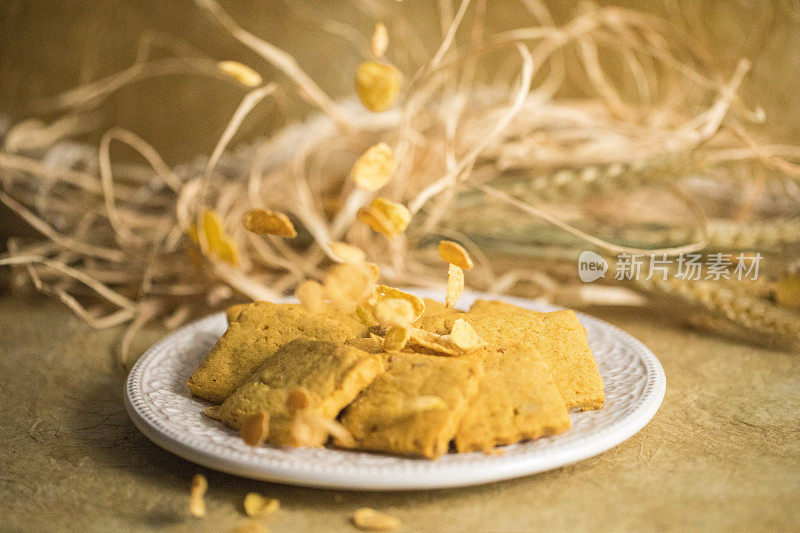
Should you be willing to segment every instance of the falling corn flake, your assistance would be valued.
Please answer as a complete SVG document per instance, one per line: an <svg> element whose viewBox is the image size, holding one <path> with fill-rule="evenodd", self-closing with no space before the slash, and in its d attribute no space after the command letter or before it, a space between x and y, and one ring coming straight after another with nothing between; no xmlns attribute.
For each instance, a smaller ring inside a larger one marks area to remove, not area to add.
<svg viewBox="0 0 800 533"><path fill-rule="evenodd" d="M269 435L269 414L264 411L260 411L244 418L240 430L240 435L246 444L253 447L262 446Z"/></svg>
<svg viewBox="0 0 800 533"><path fill-rule="evenodd" d="M235 266L239 264L239 254L237 244L229 237L221 240L217 243L216 252L219 258L224 261Z"/></svg>
<svg viewBox="0 0 800 533"><path fill-rule="evenodd" d="M431 351L437 354L446 355L463 355L465 350L457 346L449 337L440 335L417 328L410 327L410 338L409 343Z"/></svg>
<svg viewBox="0 0 800 533"><path fill-rule="evenodd" d="M438 248L438 252L441 258L448 263L455 265L465 270L469 270L473 268L474 264L472 259L466 250L460 244L447 240L443 240L439 242Z"/></svg>
<svg viewBox="0 0 800 533"><path fill-rule="evenodd" d="M353 166L351 174L353 179L357 186L370 192L374 192L386 185L391 178L396 168L392 150L388 144L381 142L369 148L358 158Z"/></svg>
<svg viewBox="0 0 800 533"><path fill-rule="evenodd" d="M411 334L409 329L405 327L392 327L383 340L382 346L384 351L389 352L399 352L407 345Z"/></svg>
<svg viewBox="0 0 800 533"><path fill-rule="evenodd" d="M206 505L204 500L204 496L208 487L207 479L202 474L195 474L192 479L190 490L190 512L193 516L200 517L204 517L206 514Z"/></svg>
<svg viewBox="0 0 800 533"><path fill-rule="evenodd" d="M244 510L246 515L251 518L263 518L277 511L280 506L279 500L274 498L269 498L257 493L251 492L246 495L243 504Z"/></svg>
<svg viewBox="0 0 800 533"><path fill-rule="evenodd" d="M360 265L365 262L365 252L359 248L343 242L336 241L330 243L329 246L335 256L345 263Z"/></svg>
<svg viewBox="0 0 800 533"><path fill-rule="evenodd" d="M387 110L394 104L398 97L402 78L400 71L393 65L371 61L362 63L358 68L355 79L355 88L358 96L364 106L370 111L379 112Z"/></svg>
<svg viewBox="0 0 800 533"><path fill-rule="evenodd" d="M328 419L306 410L300 410L295 413L290 426L290 432L296 446L315 447L322 447L328 439L329 436L333 437L335 445L345 448L351 448L355 446L355 442L349 431L339 423L333 420Z"/></svg>
<svg viewBox="0 0 800 533"><path fill-rule="evenodd" d="M476 349L486 345L486 343L475 331L470 323L463 319L459 318L454 321L449 337L456 346L467 351Z"/></svg>
<svg viewBox="0 0 800 533"><path fill-rule="evenodd" d="M325 308L325 289L318 282L311 280L307 280L298 286L294 294L304 308L313 313L321 313Z"/></svg>
<svg viewBox="0 0 800 533"><path fill-rule="evenodd" d="M222 219L216 211L212 210L208 210L203 214L202 225L203 233L209 245L210 246L222 239L225 234Z"/></svg>
<svg viewBox="0 0 800 533"><path fill-rule="evenodd" d="M245 214L243 218L243 225L249 231L259 234L269 234L283 237L292 238L296 237L297 233L292 223L286 214L265 209L252 209Z"/></svg>
<svg viewBox="0 0 800 533"><path fill-rule="evenodd" d="M226 61L217 62L217 67L220 71L234 79L244 86L252 88L262 85L263 80L260 74L251 68L237 61L228 60Z"/></svg>
<svg viewBox="0 0 800 533"><path fill-rule="evenodd" d="M381 58L385 53L389 43L389 38L387 29L384 24L379 22L375 26L371 40L371 49L372 55L376 58Z"/></svg>
<svg viewBox="0 0 800 533"><path fill-rule="evenodd" d="M448 269L448 277L446 291L445 303L447 308L453 308L459 301L463 292L464 286L464 274L461 268L453 264L449 264Z"/></svg>
<svg viewBox="0 0 800 533"><path fill-rule="evenodd" d="M383 234L390 238L393 238L405 231L411 219L411 215L408 209L404 205L381 197L376 197L367 208L363 208L358 211L358 219L362 222L368 225L375 231Z"/></svg>
<svg viewBox="0 0 800 533"><path fill-rule="evenodd" d="M373 286L373 283L367 271L359 266L344 263L335 265L329 270L324 279L324 287L327 298L337 305L345 307L355 307L368 297Z"/></svg>
<svg viewBox="0 0 800 533"><path fill-rule="evenodd" d="M390 286L384 285L377 285L376 289L376 293L379 300L386 299L405 299L412 305L414 312L413 322L419 319L425 311L425 303L423 299Z"/></svg>
<svg viewBox="0 0 800 533"><path fill-rule="evenodd" d="M367 531L389 531L400 527L401 523L399 519L391 515L374 510L370 508L359 508L354 513L352 517L353 524L358 528Z"/></svg>
<svg viewBox="0 0 800 533"><path fill-rule="evenodd" d="M290 425L290 433L294 447L313 447L317 448L323 446L328 437L327 433L317 422L317 417L301 411L297 411L292 419Z"/></svg>
<svg viewBox="0 0 800 533"><path fill-rule="evenodd" d="M373 308L373 313L378 323L396 327L405 327L410 325L415 319L414 306L406 299L396 298L380 299Z"/></svg>
<svg viewBox="0 0 800 533"><path fill-rule="evenodd" d="M342 448L354 448L356 444L352 434L343 425L336 421L320 418L320 422L323 426L330 437L332 437L335 445Z"/></svg>
<svg viewBox="0 0 800 533"><path fill-rule="evenodd" d="M188 235L195 244L199 244L199 236L198 232L197 227L194 223L188 228L187 233Z"/></svg>
<svg viewBox="0 0 800 533"><path fill-rule="evenodd" d="M287 396L286 403L286 408L291 412L299 411L307 408L310 404L310 399L307 392L301 388L292 390Z"/></svg>
<svg viewBox="0 0 800 533"><path fill-rule="evenodd" d="M202 230L208 252L212 255L235 266L239 264L239 252L235 241L225 232L221 217L213 210L208 210L203 214L202 221ZM188 231L189 236L195 243L200 244L200 236L196 225L192 225Z"/></svg>
<svg viewBox="0 0 800 533"><path fill-rule="evenodd" d="M358 220L367 225L375 231L383 234L390 238L394 238L396 235L392 230L390 222L385 216L378 212L374 211L369 208L361 208L357 213Z"/></svg>

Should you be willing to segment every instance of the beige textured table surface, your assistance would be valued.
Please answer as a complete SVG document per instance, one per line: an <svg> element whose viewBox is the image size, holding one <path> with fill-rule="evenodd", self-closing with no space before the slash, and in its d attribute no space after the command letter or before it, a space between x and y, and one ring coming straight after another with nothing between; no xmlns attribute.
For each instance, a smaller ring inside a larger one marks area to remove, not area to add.
<svg viewBox="0 0 800 533"><path fill-rule="evenodd" d="M149 442L127 418L122 402L124 371L117 365L114 352L119 330L93 331L58 303L46 299L3 296L0 305L0 530L163 531L227 531L246 522L241 506L244 495L251 490L281 499L281 511L262 522L272 531L355 531L347 519L355 508L369 506L388 511L403 519L404 531L528 531L539 530L640 531L676 529L800 530L800 359L798 355L745 346L682 329L657 312L589 310L640 338L661 359L669 382L664 403L652 422L632 439L598 457L548 473L471 488L411 492L373 493L308 489L247 480L207 470L176 457ZM188 515L188 489L192 473L208 476L208 517L199 520ZM152 329L138 338L139 352L165 332Z"/></svg>

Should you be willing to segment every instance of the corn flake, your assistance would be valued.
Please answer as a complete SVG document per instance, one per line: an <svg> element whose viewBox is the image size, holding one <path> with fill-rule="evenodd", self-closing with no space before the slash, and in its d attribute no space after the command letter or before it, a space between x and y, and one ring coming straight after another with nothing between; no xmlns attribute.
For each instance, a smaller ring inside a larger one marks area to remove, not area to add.
<svg viewBox="0 0 800 533"><path fill-rule="evenodd" d="M414 315L413 322L419 319L425 311L425 303L423 299L395 288L385 285L377 285L376 292L378 300L389 299L403 299L408 301L413 307Z"/></svg>
<svg viewBox="0 0 800 533"><path fill-rule="evenodd" d="M273 498L269 498L257 493L252 492L247 494L244 500L243 505L245 513L248 517L255 518L263 518L273 513L279 509L280 503L278 499Z"/></svg>
<svg viewBox="0 0 800 533"><path fill-rule="evenodd" d="M456 346L467 351L476 349L486 345L486 343L475 331L469 322L460 318L454 321L449 337Z"/></svg>
<svg viewBox="0 0 800 533"><path fill-rule="evenodd" d="M193 516L200 517L204 517L206 514L206 505L204 500L204 496L208 487L208 483L205 477L200 474L193 475L190 491L190 512Z"/></svg>
<svg viewBox="0 0 800 533"><path fill-rule="evenodd" d="M309 311L313 313L321 313L325 308L325 289L318 282L311 280L307 280L298 286L294 294L301 304Z"/></svg>
<svg viewBox="0 0 800 533"><path fill-rule="evenodd" d="M379 112L389 109L395 102L399 94L402 76L397 68L390 64L371 61L362 63L358 68L355 79L355 86L356 92L363 105L370 111Z"/></svg>
<svg viewBox="0 0 800 533"><path fill-rule="evenodd" d="M208 210L203 214L202 225L203 233L210 248L211 248L226 235L221 218L217 212L213 210Z"/></svg>
<svg viewBox="0 0 800 533"><path fill-rule="evenodd" d="M354 513L352 519L353 523L357 528L368 531L389 531L400 527L401 523L399 519L391 515L374 510L370 508L359 508Z"/></svg>
<svg viewBox="0 0 800 533"><path fill-rule="evenodd" d="M389 331L384 339L382 345L385 352L399 352L405 347L409 340L411 335L410 330L405 327L392 327Z"/></svg>
<svg viewBox="0 0 800 533"><path fill-rule="evenodd" d="M239 264L239 254L238 247L233 239L228 237L222 239L217 243L216 252L219 258L224 261L235 266Z"/></svg>
<svg viewBox="0 0 800 533"><path fill-rule="evenodd" d="M414 307L407 299L395 298L388 298L386 299L380 299L375 305L373 309L373 313L378 323L396 327L405 327L411 324L415 319Z"/></svg>
<svg viewBox="0 0 800 533"><path fill-rule="evenodd" d="M448 263L455 265L465 270L469 270L473 268L474 264L472 259L464 248L460 244L447 240L440 240L438 247L438 252L441 258Z"/></svg>
<svg viewBox="0 0 800 533"><path fill-rule="evenodd" d="M305 409L310 405L310 399L307 392L302 387L291 391L288 395L286 401L286 406L289 411L293 412Z"/></svg>
<svg viewBox="0 0 800 533"><path fill-rule="evenodd" d="M446 308L452 308L457 304L463 292L464 286L464 274L461 268L453 264L449 264L448 271L448 276L445 301Z"/></svg>
<svg viewBox="0 0 800 533"><path fill-rule="evenodd" d="M259 234L270 234L285 237L292 238L296 237L297 233L292 223L286 214L265 209L259 209L249 210L243 217L243 225L249 231Z"/></svg>
<svg viewBox="0 0 800 533"><path fill-rule="evenodd" d="M269 434L269 414L264 411L260 411L244 418L240 430L240 435L246 444L253 447L262 446L266 440Z"/></svg>
<svg viewBox="0 0 800 533"><path fill-rule="evenodd" d="M239 264L239 252L235 241L225 232L222 220L216 211L212 210L207 210L204 214L202 220L202 230L209 253L235 266ZM196 243L200 244L200 237L196 226L192 225L189 229L189 235Z"/></svg>
<svg viewBox="0 0 800 533"><path fill-rule="evenodd" d="M409 343L428 350L438 354L447 355L463 355L465 350L457 346L450 338L423 330L415 327L410 327L410 338Z"/></svg>
<svg viewBox="0 0 800 533"><path fill-rule="evenodd" d="M325 276L324 283L325 294L334 304L346 307L355 307L369 297L373 286L369 273L364 269L355 265L344 263L334 265Z"/></svg>
<svg viewBox="0 0 800 533"><path fill-rule="evenodd" d="M290 432L294 446L301 447L322 447L329 436L319 425L315 423L314 417L302 411L298 411L292 419L290 427Z"/></svg>
<svg viewBox="0 0 800 533"><path fill-rule="evenodd" d="M387 144L382 142L369 148L358 158L353 167L351 174L353 179L358 186L363 189L371 192L375 192L387 184L395 170L396 164L393 158L393 153L391 147Z"/></svg>
<svg viewBox="0 0 800 533"><path fill-rule="evenodd" d="M381 197L376 197L367 208L363 208L358 211L358 215L359 220L368 225L375 231L383 234L390 238L393 238L405 231L411 219L411 214L404 205Z"/></svg>
<svg viewBox="0 0 800 533"><path fill-rule="evenodd" d="M217 67L220 71L234 79L244 86L252 88L262 85L263 80L260 74L251 68L237 61L228 60L226 61L217 62Z"/></svg>
<svg viewBox="0 0 800 533"><path fill-rule="evenodd" d="M382 23L376 23L371 40L371 52L376 58L380 58L384 55L389 43L389 38L386 26Z"/></svg>
<svg viewBox="0 0 800 533"><path fill-rule="evenodd" d="M359 248L343 242L336 241L329 243L329 246L334 255L343 262L360 265L365 262L365 252Z"/></svg>
<svg viewBox="0 0 800 533"><path fill-rule="evenodd" d="M329 436L334 438L334 443L338 446L346 448L351 448L355 446L355 442L349 431L343 426L337 422L320 416L306 410L301 410L296 412L292 421L290 429L291 435L297 446L320 447L325 443Z"/></svg>

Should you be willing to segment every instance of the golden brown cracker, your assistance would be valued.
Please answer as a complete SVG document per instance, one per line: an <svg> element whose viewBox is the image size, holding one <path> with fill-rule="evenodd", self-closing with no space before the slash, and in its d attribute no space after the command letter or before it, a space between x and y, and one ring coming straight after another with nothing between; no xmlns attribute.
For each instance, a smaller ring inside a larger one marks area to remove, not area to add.
<svg viewBox="0 0 800 533"><path fill-rule="evenodd" d="M570 423L568 411L548 368L538 351L530 348L519 347L508 349L485 349L475 353L483 359L485 374L477 393L472 399L467 413L460 423L455 439L456 448L459 452L488 451L499 445L511 444L522 440L557 434L569 429Z"/></svg>
<svg viewBox="0 0 800 533"><path fill-rule="evenodd" d="M506 304L492 307L498 311L441 314L422 318L417 323L419 328L443 335L448 333L456 319L463 318L471 324L479 336L491 346L508 348L527 346L540 350L544 361L548 366L568 408L578 408L583 410L600 409L604 402L604 387L598 368L587 342L586 333L574 312L567 310L544 313L534 312Z"/></svg>
<svg viewBox="0 0 800 533"><path fill-rule="evenodd" d="M278 304L267 302L256 302L238 309L238 313L225 332L190 378L188 384L192 394L214 402L221 402L237 388L263 361L271 356L283 345L297 338L308 338L340 342L350 338L364 336L367 328L355 318L348 315L336 318L322 315L311 314L298 304Z"/></svg>
<svg viewBox="0 0 800 533"><path fill-rule="evenodd" d="M254 373L214 411L214 416L233 428L239 428L244 418L260 411L268 413L270 422L268 442L275 445L291 446L295 444L290 427L292 419L287 400L295 390L302 390L307 401L306 411L330 421L384 370L383 360L379 355L369 354L354 347L331 342L307 339L297 339L281 347L273 356L266 359Z"/></svg>
<svg viewBox="0 0 800 533"><path fill-rule="evenodd" d="M483 372L481 359L469 356L449 358L415 353L398 353L391 355L386 373L377 377L343 413L341 421L354 437L358 448L395 454L436 458L446 453L472 398L477 391Z"/></svg>

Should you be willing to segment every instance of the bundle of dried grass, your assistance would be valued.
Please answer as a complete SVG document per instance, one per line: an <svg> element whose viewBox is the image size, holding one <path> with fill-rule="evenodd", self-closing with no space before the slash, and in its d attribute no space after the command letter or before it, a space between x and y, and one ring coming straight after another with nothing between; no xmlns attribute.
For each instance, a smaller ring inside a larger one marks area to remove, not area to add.
<svg viewBox="0 0 800 533"><path fill-rule="evenodd" d="M391 283L438 285L445 276L434 247L440 237L460 241L476 259L468 283L493 291L507 291L519 283L530 283L538 297L578 305L591 301L639 302L618 288L585 290L575 280L575 268L564 264L586 248L606 253L676 254L708 249L765 251L773 265L753 313L774 313L774 280L791 274L800 238L798 207L800 196L800 146L764 143L750 134L750 124L763 120L763 111L748 109L736 93L750 66L744 58L726 80L717 80L703 54L686 41L669 40L667 21L631 10L584 4L569 22L557 26L541 1L523 0L527 20L519 27L488 34L483 24L486 0L462 0L455 11L447 0L441 2L442 41L433 55L421 54L408 21L379 4L358 1L357 7L380 22L372 37L372 60L357 73L356 90L369 110L389 107L399 92L400 102L387 112L370 114L358 101L335 103L287 53L241 28L214 0L196 0L197 6L227 32L284 74L295 94L318 107L322 115L283 130L270 139L231 150L228 145L246 116L261 102L273 96L279 82L264 84L252 67L189 55L176 46L176 56L151 61L145 45L131 68L40 103L42 110L63 112L63 117L49 124L31 118L7 130L0 155L1 201L44 236L39 242L10 241L0 264L12 267L40 290L57 297L95 328L130 324L122 343L125 355L137 330L155 318L174 328L201 310L238 298L267 299L291 290L306 278L319 279L329 264L342 261L330 244L343 241L364 251ZM97 149L69 139L97 126L93 110L116 90L142 78L184 73L226 78L250 87L209 158L170 169L151 145L130 131L114 128L104 134ZM412 221L404 233L389 239L357 221L379 190L381 195L407 207ZM253 207L287 211L300 234L294 241L247 232L241 218ZM349 174L359 155L383 142L394 156L390 180L370 175L376 187L359 187ZM717 310L712 297L705 306L715 318L743 328L756 328L767 339L798 342L798 328L770 326L776 321ZM148 163L143 166L112 162L112 142L129 145ZM364 32L333 21L320 21L324 29L366 43ZM489 258L502 255L537 259L534 267L505 267ZM662 294L668 285L627 284L648 296ZM645 212L631 208L633 196L648 192ZM567 78L582 94L566 98L560 92ZM693 292L682 285L669 290L685 303Z"/></svg>

